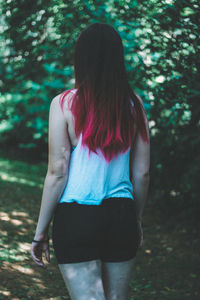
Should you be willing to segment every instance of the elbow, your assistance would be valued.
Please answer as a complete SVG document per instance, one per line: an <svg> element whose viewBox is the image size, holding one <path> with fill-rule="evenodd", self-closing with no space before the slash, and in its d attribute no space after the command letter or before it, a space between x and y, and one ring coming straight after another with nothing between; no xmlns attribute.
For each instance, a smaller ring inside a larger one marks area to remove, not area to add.
<svg viewBox="0 0 200 300"><path fill-rule="evenodd" d="M64 181L66 180L68 175L66 171L66 173L60 172L51 172L53 171L49 172L48 170L46 177L46 179L54 184L58 183L56 182Z"/></svg>
<svg viewBox="0 0 200 300"><path fill-rule="evenodd" d="M64 180L66 178L67 174L59 173L47 173L47 177L50 178L52 178L52 180L57 181Z"/></svg>
<svg viewBox="0 0 200 300"><path fill-rule="evenodd" d="M51 189L52 191L58 188L59 186L59 188L64 185L66 184L68 176L66 175L55 173L51 173L47 172L47 174L45 178L45 182L44 182L46 187L48 188L46 189Z"/></svg>
<svg viewBox="0 0 200 300"><path fill-rule="evenodd" d="M47 176L49 176L56 179L64 179L67 175L68 177L68 165L67 161L57 161L53 166L49 166L47 173Z"/></svg>

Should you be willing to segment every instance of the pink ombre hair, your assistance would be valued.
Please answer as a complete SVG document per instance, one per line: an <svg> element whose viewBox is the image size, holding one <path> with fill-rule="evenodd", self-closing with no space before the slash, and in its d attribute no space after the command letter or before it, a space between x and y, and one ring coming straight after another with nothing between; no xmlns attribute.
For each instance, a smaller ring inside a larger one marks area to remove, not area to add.
<svg viewBox="0 0 200 300"><path fill-rule="evenodd" d="M149 143L148 134L145 123L146 114L142 103L138 96L133 92L128 82L124 61L123 48L122 42L119 35L112 26L102 23L94 23L82 31L76 43L74 59L75 79L76 94L71 98L71 103L70 108L75 120L75 132L78 137L82 132L82 144L88 146L89 150L96 153L97 148L100 148L107 162L110 162L114 157L120 153L126 152L129 148L133 144L136 132L135 128L137 127L138 132L142 137L145 142ZM62 110L66 95L73 89L69 89L60 95L60 103Z"/></svg>

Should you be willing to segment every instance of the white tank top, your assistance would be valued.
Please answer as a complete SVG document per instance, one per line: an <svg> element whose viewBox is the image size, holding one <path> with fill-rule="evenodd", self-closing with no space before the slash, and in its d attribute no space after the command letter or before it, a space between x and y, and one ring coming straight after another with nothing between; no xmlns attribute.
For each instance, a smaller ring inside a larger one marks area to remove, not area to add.
<svg viewBox="0 0 200 300"><path fill-rule="evenodd" d="M81 204L86 204L99 205L105 198L121 197L130 198L134 201L133 194L133 187L130 178L129 170L130 148L125 152L119 154L108 163L105 159L101 150L97 148L97 154L91 151L89 156L89 151L88 147L82 144L82 134L80 134L79 140L77 145L72 152L70 160L68 180L66 186L59 202L61 203L66 202L72 202L74 201Z"/></svg>

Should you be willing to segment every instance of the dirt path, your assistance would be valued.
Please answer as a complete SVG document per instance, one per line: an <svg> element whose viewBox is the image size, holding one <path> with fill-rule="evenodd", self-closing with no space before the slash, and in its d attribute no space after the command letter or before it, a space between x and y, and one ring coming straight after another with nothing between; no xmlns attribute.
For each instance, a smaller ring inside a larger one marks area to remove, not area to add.
<svg viewBox="0 0 200 300"><path fill-rule="evenodd" d="M23 162L6 160L0 159L0 166L3 171L0 175L2 179L0 183L0 204L1 208L0 212L1 224L0 230L1 242L1 249L0 262L1 266L0 281L0 299L69 299L66 289L54 257L51 240L51 261L46 270L40 268L33 262L30 256L30 245L36 225L40 204L41 190L46 170L46 165L30 165ZM200 264L199 249L200 243L197 225L191 219L181 223L177 221L177 217L169 217L147 204L145 211L143 224L144 232L144 241L143 248L138 252L136 268L131 283L131 291L132 296L130 300L163 300L167 299L172 300L195 300L200 299L198 275L200 274L199 269Z"/></svg>

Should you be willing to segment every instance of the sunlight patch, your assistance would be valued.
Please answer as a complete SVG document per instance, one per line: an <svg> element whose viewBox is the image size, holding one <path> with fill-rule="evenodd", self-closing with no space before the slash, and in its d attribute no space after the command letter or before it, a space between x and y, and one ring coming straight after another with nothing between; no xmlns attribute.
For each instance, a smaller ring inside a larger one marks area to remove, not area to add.
<svg viewBox="0 0 200 300"><path fill-rule="evenodd" d="M6 290L7 291L0 290L0 295L9 296L11 295L10 291Z"/></svg>
<svg viewBox="0 0 200 300"><path fill-rule="evenodd" d="M24 235L27 231L28 230L24 228L20 228L20 231L17 231L17 235L24 236Z"/></svg>
<svg viewBox="0 0 200 300"><path fill-rule="evenodd" d="M3 221L9 221L13 224L17 226L22 225L23 223L23 222L17 219L13 219L7 214L9 213L1 212L0 213L0 219Z"/></svg>
<svg viewBox="0 0 200 300"><path fill-rule="evenodd" d="M10 222L14 225L18 226L23 224L23 222L19 220L15 219L10 219Z"/></svg>
<svg viewBox="0 0 200 300"><path fill-rule="evenodd" d="M151 252L151 250L150 249L146 249L145 252L145 253L150 254Z"/></svg>
<svg viewBox="0 0 200 300"><path fill-rule="evenodd" d="M8 235L7 231L0 230L1 237L2 236L7 236Z"/></svg>
<svg viewBox="0 0 200 300"><path fill-rule="evenodd" d="M24 261L25 257L24 255L18 255L18 252L15 250L6 249L2 249L1 252L0 260L2 261L3 265L6 263L21 261Z"/></svg>
<svg viewBox="0 0 200 300"><path fill-rule="evenodd" d="M40 188L44 187L43 186L42 184L39 184L35 182L28 180L24 178L20 178L13 176L9 175L9 174L4 172L0 172L0 178L4 181L15 182L28 185L31 186L36 186Z"/></svg>
<svg viewBox="0 0 200 300"><path fill-rule="evenodd" d="M0 217L2 221L9 221L10 219L9 215L8 214L4 212L0 212Z"/></svg>
<svg viewBox="0 0 200 300"><path fill-rule="evenodd" d="M26 243L18 243L18 245L20 249L20 250L25 251L30 251L30 244Z"/></svg>
<svg viewBox="0 0 200 300"><path fill-rule="evenodd" d="M22 273L27 274L33 274L34 273L32 269L28 268L24 268L23 266L19 265L12 265L12 268Z"/></svg>
<svg viewBox="0 0 200 300"><path fill-rule="evenodd" d="M14 216L28 217L28 214L24 212L13 211L10 213Z"/></svg>

